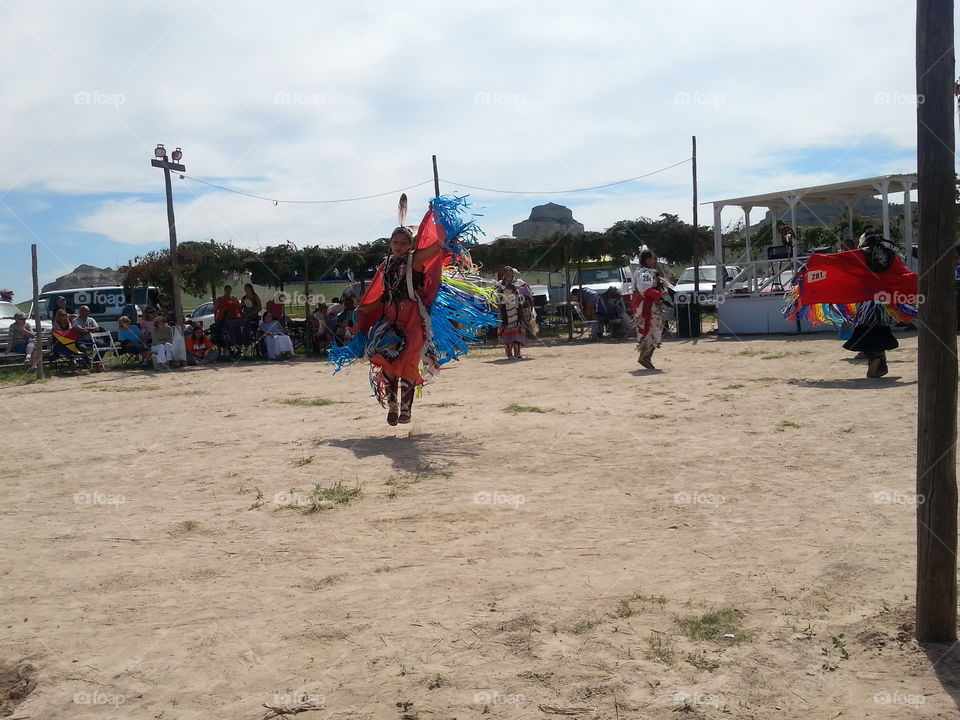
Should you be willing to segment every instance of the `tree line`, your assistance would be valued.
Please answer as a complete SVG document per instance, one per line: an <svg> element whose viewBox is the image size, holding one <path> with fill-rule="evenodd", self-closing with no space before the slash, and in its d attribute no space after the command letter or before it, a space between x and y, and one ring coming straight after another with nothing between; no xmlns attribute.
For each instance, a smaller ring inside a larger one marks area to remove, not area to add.
<svg viewBox="0 0 960 720"><path fill-rule="evenodd" d="M332 248L310 247L299 248L288 242L253 251L215 240L181 242L177 248L181 290L193 295L216 297L223 284L239 277L248 277L252 284L282 289L286 284L367 277L389 252L388 238L380 238L371 242ZM503 239L470 248L471 258L489 272L508 264L526 270L556 271L563 267L566 260L575 263L605 259L624 266L636 257L641 247L649 247L664 263L682 265L692 263L697 245L704 263L713 263L713 230L709 227L695 227L666 212L656 219L642 218L618 221L603 232L559 233L535 240ZM169 249L139 255L117 270L125 287L154 285L168 292L172 290ZM797 228L800 245L809 249L823 246L838 247L847 232L847 220L842 218L832 227ZM763 259L763 247L771 244L770 222L763 222L751 235L752 259ZM746 249L743 227L741 223L723 232L725 249L742 255ZM854 220L855 237L873 220L855 215ZM893 227L894 241L900 237L899 227ZM780 220L777 227L788 227L788 222Z"/></svg>

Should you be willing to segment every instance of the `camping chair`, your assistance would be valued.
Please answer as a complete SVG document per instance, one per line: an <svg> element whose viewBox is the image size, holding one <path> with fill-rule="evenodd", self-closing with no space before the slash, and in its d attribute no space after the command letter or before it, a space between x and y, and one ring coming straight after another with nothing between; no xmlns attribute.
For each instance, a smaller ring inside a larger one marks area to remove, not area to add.
<svg viewBox="0 0 960 720"><path fill-rule="evenodd" d="M88 357L77 345L78 332L74 330L53 331L51 335L51 344L47 359L53 367L63 367L73 369L80 367L89 369L91 365Z"/></svg>
<svg viewBox="0 0 960 720"><path fill-rule="evenodd" d="M218 352L221 358L227 358L236 360L242 357L261 354L258 348L261 344L256 323L244 318L222 319L218 324L219 331L215 340Z"/></svg>
<svg viewBox="0 0 960 720"><path fill-rule="evenodd" d="M111 334L105 330L104 332L90 333L89 338L91 345L89 356L90 361L94 366L98 365L103 369L105 366L105 360L111 357L118 358L120 354L119 350L115 343Z"/></svg>

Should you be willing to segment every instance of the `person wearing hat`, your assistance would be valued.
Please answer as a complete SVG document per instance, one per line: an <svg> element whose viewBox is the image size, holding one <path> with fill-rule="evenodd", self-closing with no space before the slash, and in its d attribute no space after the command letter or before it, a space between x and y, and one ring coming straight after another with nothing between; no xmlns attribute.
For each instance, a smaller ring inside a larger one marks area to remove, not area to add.
<svg viewBox="0 0 960 720"><path fill-rule="evenodd" d="M57 297L53 309L52 307L49 314L51 320L55 318L60 310L63 310L65 314L70 314L71 310L68 305L67 298L61 295Z"/></svg>
<svg viewBox="0 0 960 720"><path fill-rule="evenodd" d="M20 311L14 314L14 321L9 327L9 333L8 340L10 353L24 353L25 357L24 364L30 364L35 344L35 333L26 324L26 315Z"/></svg>

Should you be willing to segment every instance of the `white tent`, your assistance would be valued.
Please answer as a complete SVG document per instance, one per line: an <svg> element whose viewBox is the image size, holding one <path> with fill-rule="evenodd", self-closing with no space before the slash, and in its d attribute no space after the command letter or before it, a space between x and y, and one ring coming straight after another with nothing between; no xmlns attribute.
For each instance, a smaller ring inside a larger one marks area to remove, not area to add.
<svg viewBox="0 0 960 720"><path fill-rule="evenodd" d="M807 207L828 203L842 203L847 207L851 237L854 205L862 198L880 196L882 201L882 218L884 235L890 237L889 194L902 192L904 199L904 243L908 251L906 262L915 271L917 262L910 251L913 241L911 192L917 185L917 174L897 174L713 201L715 254L718 265L737 264L737 259L724 257L722 234L721 213L725 207L739 207L744 213L746 239L746 262L738 263L747 267L752 278L757 278L759 266L772 264L768 261L753 262L750 252L750 212L758 206L770 210L773 245L783 245L776 223L785 212L789 210L791 227L796 228L796 210L798 206ZM724 279L721 272L717 277L718 316L720 332L737 334L781 332L801 332L812 328L787 323L779 312L783 296L767 288L761 291L755 282L744 291L733 294L724 292ZM794 243L791 258L779 261L779 265L795 271L799 266L798 243Z"/></svg>

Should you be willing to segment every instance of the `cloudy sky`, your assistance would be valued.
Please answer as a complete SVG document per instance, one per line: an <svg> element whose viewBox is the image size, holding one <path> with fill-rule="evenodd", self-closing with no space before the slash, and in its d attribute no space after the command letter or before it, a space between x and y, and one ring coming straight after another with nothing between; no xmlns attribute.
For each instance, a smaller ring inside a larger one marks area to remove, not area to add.
<svg viewBox="0 0 960 720"><path fill-rule="evenodd" d="M601 230L621 219L672 213L691 219L690 164L605 190L567 194L507 194L465 189L452 183L502 190L551 191L588 187L648 173L690 158L690 136L697 135L701 201L915 169L914 16L913 4L891 0L809 1L790 8L758 0L666 3L634 0L511 2L306 2L234 0L169 0L162 2L0 0L0 55L3 59L0 184L0 286L13 288L19 301L30 296L30 243L38 243L42 284L82 263L112 267L167 243L162 172L149 166L154 145L181 146L190 177L281 200L324 200L373 195L430 180L432 154L438 155L442 192L470 192L489 237L505 234L537 204L553 201L567 205L588 229ZM396 196L332 204L273 204L174 178L178 234L181 241L214 238L253 248L280 243L336 245L376 239L395 225ZM414 216L424 209L433 187L427 183L408 191ZM708 208L701 209L701 222L712 222Z"/></svg>

